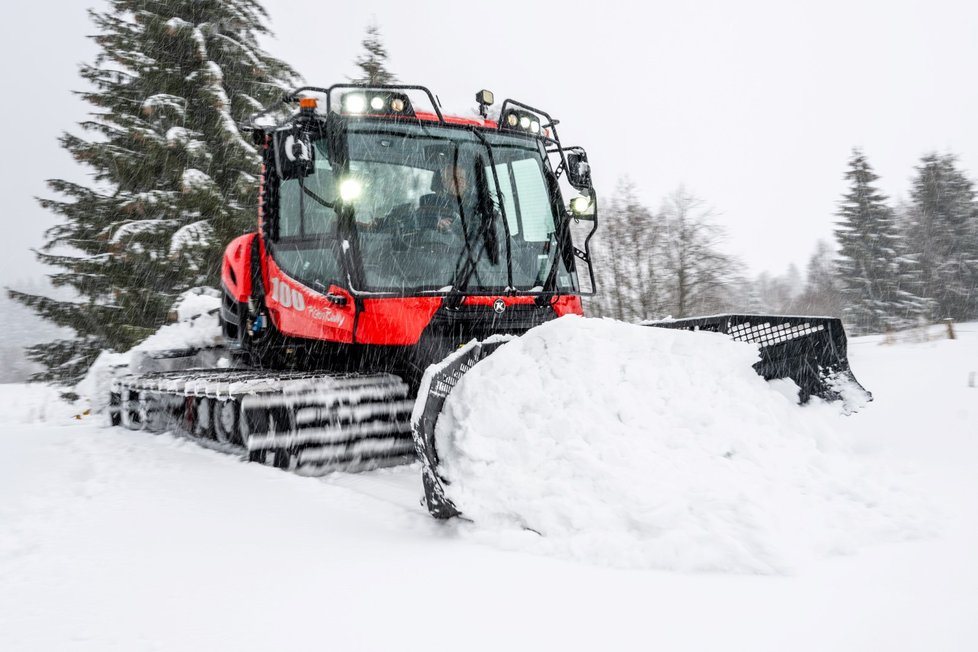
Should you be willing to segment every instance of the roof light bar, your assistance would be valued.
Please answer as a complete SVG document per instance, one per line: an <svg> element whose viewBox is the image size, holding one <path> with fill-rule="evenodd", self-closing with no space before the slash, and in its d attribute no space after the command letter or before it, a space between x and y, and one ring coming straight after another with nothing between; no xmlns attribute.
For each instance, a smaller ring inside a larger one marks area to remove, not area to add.
<svg viewBox="0 0 978 652"><path fill-rule="evenodd" d="M402 93L378 90L374 91L368 90L358 91L343 94L340 103L342 113L353 115L388 116L403 116L414 117L415 114L408 96Z"/></svg>
<svg viewBox="0 0 978 652"><path fill-rule="evenodd" d="M343 96L342 103L343 112L354 114L359 114L365 112L367 104L364 94L354 93Z"/></svg>
<svg viewBox="0 0 978 652"><path fill-rule="evenodd" d="M516 131L527 133L537 136L543 131L540 120L537 116L530 112L513 109L506 112L499 124L501 129Z"/></svg>

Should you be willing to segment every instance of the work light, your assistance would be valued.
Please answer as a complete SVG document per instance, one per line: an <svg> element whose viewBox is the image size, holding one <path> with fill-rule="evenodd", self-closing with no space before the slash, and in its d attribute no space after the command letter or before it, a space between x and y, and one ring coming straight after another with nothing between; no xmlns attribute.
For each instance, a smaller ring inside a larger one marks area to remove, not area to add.
<svg viewBox="0 0 978 652"><path fill-rule="evenodd" d="M366 108L366 98L361 94L349 94L343 97L343 107L346 112L351 113L363 113Z"/></svg>

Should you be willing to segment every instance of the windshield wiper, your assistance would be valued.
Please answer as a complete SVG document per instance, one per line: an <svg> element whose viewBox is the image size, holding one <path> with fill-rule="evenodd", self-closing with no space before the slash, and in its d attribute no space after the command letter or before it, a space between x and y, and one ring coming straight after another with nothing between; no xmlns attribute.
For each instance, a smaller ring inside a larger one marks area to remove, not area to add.
<svg viewBox="0 0 978 652"><path fill-rule="evenodd" d="M483 254L488 250L490 262L498 265L499 250L498 243L493 221L494 217L494 207L484 190L485 185L484 164L480 157L475 162L476 185L478 189L478 196L476 208L476 214L478 227L470 239L468 230L463 217L462 221L466 244L463 252L466 258L463 264L461 254L456 265L456 276L459 284L464 289L473 273L477 273L477 268ZM472 256L472 241L481 245L474 259Z"/></svg>
<svg viewBox="0 0 978 652"><path fill-rule="evenodd" d="M560 289L556 284L557 277L561 264L565 264L565 246L568 236L567 232L570 227L569 220L564 217L562 211L558 210L555 225L555 231L549 234L546 253L551 257L551 266L542 286L542 293L552 292L556 296L561 294ZM559 203L554 198L556 181L547 176L551 205L558 207ZM544 300L545 293L536 299L538 304L544 304L548 299Z"/></svg>
<svg viewBox="0 0 978 652"><path fill-rule="evenodd" d="M497 207L504 227L506 247L507 288L510 292L513 287L513 279L510 230L506 216L504 202L500 201L498 207L489 196L484 161L478 157L475 162L476 185L478 196L477 212L480 219L479 227L475 234L475 241L481 244L474 260L466 233L465 262L460 266L456 265L456 282L445 301L448 306L457 307L463 294L466 290L473 274L477 273L478 264L486 250L490 250L490 259L493 264L498 264L499 248L495 225ZM470 127L471 132L480 140L485 147L489 158L489 166L492 172L497 197L503 197L495 164L492 145L475 127Z"/></svg>
<svg viewBox="0 0 978 652"><path fill-rule="evenodd" d="M303 193L307 195L323 206L335 210L334 204L326 200L311 190L306 187L303 182L302 187Z"/></svg>

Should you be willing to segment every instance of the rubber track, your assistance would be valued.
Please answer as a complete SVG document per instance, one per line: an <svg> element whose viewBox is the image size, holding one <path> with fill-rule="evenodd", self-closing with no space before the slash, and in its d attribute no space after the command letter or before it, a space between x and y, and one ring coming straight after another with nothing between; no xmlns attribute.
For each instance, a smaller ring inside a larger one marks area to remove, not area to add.
<svg viewBox="0 0 978 652"><path fill-rule="evenodd" d="M415 458L409 417L414 401L410 398L408 387L399 377L388 374L356 374L334 375L304 372L271 372L252 370L199 369L150 373L119 378L113 383L110 405L111 423L133 429L160 432L178 429L207 446L247 454L249 459L314 476L336 471L356 471L411 462Z"/></svg>

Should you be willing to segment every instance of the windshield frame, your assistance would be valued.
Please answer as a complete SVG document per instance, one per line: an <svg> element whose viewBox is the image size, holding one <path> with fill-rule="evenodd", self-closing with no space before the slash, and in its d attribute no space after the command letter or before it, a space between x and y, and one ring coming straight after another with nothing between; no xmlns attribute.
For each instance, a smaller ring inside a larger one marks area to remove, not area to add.
<svg viewBox="0 0 978 652"><path fill-rule="evenodd" d="M309 130L315 141L323 140L335 173L334 184L351 174L350 140L353 135L371 134L445 141L449 143L478 142L485 152L486 173L478 193L490 192L495 199L494 207L499 213L491 222L501 221L505 236L505 245L498 253L506 256L506 285L468 287L472 277L472 268L462 275L460 270L476 267L487 247L483 245L474 246L467 240L454 264L451 282L438 287L426 286L404 287L397 289L371 287L367 281L355 203L339 201L336 207L336 239L340 249L340 269L345 272L347 289L356 297L370 298L426 296L535 296L542 300L563 295L581 295L576 258L568 227L571 219L564 206L545 144L549 139L463 124L422 120L340 116L336 113L318 117ZM515 288L513 280L510 223L506 213L495 157L496 147L512 147L533 153L526 160L534 159L540 167L554 230L546 246L551 269L562 268L570 282L559 288L553 274L548 274L544 284L528 288Z"/></svg>

